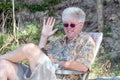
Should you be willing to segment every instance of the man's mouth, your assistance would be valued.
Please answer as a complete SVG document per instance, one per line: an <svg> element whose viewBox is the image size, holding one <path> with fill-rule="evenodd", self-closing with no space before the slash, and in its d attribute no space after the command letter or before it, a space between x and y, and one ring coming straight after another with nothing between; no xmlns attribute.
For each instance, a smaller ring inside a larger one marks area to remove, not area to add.
<svg viewBox="0 0 120 80"><path fill-rule="evenodd" d="M73 33L73 31L66 31L69 33Z"/></svg>

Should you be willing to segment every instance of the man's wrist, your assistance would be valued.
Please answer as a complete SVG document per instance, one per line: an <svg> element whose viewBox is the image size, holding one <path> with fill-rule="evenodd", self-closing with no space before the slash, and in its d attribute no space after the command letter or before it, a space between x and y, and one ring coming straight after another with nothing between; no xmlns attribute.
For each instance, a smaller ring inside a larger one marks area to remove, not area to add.
<svg viewBox="0 0 120 80"><path fill-rule="evenodd" d="M47 39L49 37L43 34L41 34L41 38Z"/></svg>
<svg viewBox="0 0 120 80"><path fill-rule="evenodd" d="M42 51L48 56L47 50L45 48L41 48Z"/></svg>
<svg viewBox="0 0 120 80"><path fill-rule="evenodd" d="M50 37L49 36L42 33L41 32L41 36L46 38Z"/></svg>
<svg viewBox="0 0 120 80"><path fill-rule="evenodd" d="M57 60L55 63L56 67L59 69L64 69L64 66L59 63L62 62Z"/></svg>
<svg viewBox="0 0 120 80"><path fill-rule="evenodd" d="M47 42L47 38L49 37L41 35L41 37L39 45L40 48L44 48Z"/></svg>

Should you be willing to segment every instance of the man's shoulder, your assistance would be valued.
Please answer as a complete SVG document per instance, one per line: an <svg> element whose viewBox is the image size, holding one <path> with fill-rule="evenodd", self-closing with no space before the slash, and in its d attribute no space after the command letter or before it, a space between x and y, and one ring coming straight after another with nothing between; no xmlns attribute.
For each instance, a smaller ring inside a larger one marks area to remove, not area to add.
<svg viewBox="0 0 120 80"><path fill-rule="evenodd" d="M87 42L88 41L94 45L95 45L95 42L92 37L89 33L90 32L83 32L83 37L84 35L86 40L87 38Z"/></svg>
<svg viewBox="0 0 120 80"><path fill-rule="evenodd" d="M92 38L89 34L88 32L82 32L80 36L78 37L81 38L86 38L87 39Z"/></svg>
<svg viewBox="0 0 120 80"><path fill-rule="evenodd" d="M90 36L89 32L82 32L79 38L77 39L84 42L89 41L93 43L94 43L94 41L92 37Z"/></svg>

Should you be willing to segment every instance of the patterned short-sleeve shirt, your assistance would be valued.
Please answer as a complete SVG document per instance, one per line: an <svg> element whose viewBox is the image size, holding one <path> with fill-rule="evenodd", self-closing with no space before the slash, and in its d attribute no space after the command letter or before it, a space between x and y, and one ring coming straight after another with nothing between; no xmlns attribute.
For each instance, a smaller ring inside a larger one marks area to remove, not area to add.
<svg viewBox="0 0 120 80"><path fill-rule="evenodd" d="M66 43L66 39L65 37L61 39L59 39L55 41L49 43L48 48L48 54L50 54L56 59L60 61L62 60L63 61L72 60L70 59L74 60L73 59L78 62L88 67L90 71L91 68L92 60L94 56L95 43L94 42L92 38L86 33L84 33L82 32L81 34L77 36L72 40L68 43ZM78 80L79 78L79 76L77 75L62 75L63 79L64 80Z"/></svg>

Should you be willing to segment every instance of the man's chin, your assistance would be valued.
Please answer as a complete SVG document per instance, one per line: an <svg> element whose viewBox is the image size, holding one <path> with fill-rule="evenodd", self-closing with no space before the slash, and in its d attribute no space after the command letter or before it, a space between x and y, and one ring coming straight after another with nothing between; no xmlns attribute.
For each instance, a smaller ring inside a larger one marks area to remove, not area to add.
<svg viewBox="0 0 120 80"><path fill-rule="evenodd" d="M70 35L66 36L70 39L74 38L74 36L68 36Z"/></svg>

